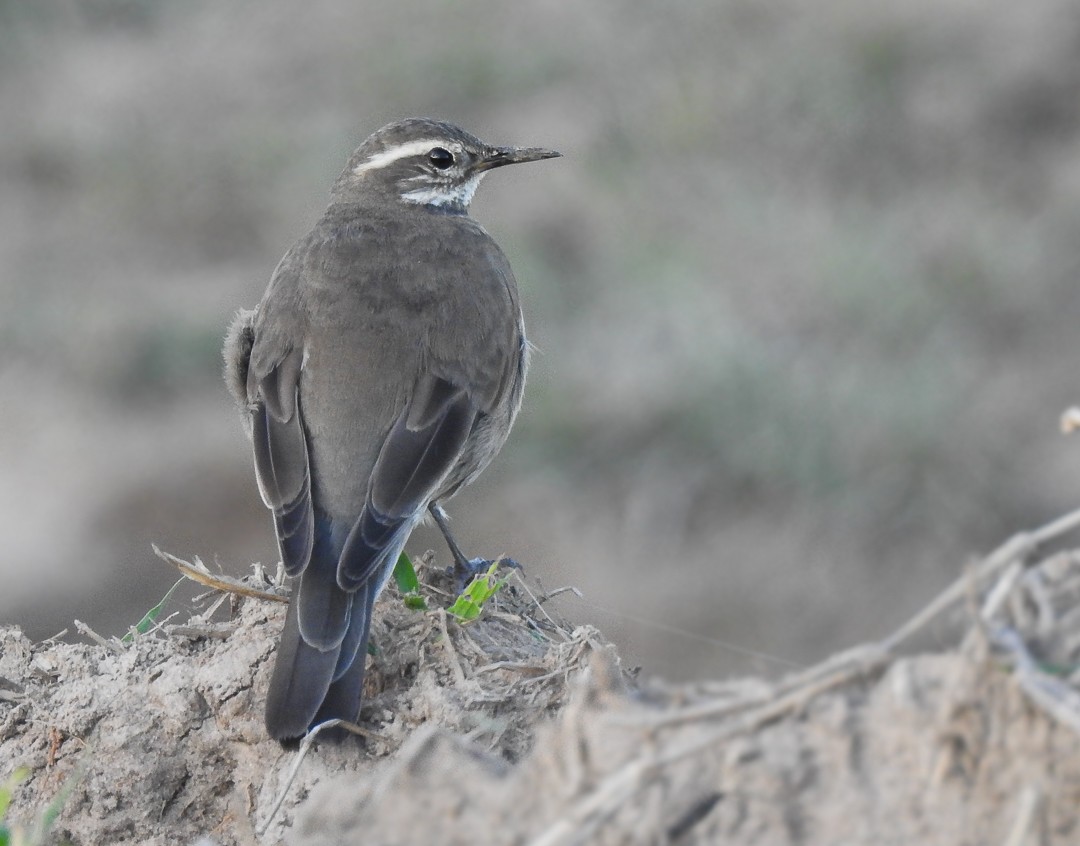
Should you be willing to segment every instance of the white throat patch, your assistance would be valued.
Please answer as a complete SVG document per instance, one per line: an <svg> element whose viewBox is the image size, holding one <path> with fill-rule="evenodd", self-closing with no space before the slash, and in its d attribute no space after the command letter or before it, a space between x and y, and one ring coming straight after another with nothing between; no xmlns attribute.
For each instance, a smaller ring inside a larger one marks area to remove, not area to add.
<svg viewBox="0 0 1080 846"><path fill-rule="evenodd" d="M452 185L430 185L424 188L415 189L401 194L401 199L410 203L440 207L449 206L453 207L468 208L482 178L486 174L482 172L475 175L462 184Z"/></svg>

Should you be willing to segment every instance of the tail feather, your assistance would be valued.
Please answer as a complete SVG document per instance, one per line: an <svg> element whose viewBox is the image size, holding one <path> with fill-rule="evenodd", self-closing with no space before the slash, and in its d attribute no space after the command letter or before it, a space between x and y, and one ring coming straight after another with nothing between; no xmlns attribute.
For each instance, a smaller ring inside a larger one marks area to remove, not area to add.
<svg viewBox="0 0 1080 846"><path fill-rule="evenodd" d="M358 717L365 674L365 655L359 655L345 674L331 685L311 725L315 725L333 719L341 719L355 723Z"/></svg>
<svg viewBox="0 0 1080 846"><path fill-rule="evenodd" d="M279 643L266 702L265 720L268 733L275 739L281 741L304 736L324 700L331 685L338 659L339 648L321 651L303 641L298 624L297 596L293 596Z"/></svg>
<svg viewBox="0 0 1080 846"><path fill-rule="evenodd" d="M310 560L295 584L270 682L266 715L267 732L276 740L289 740L303 736L314 725L333 719L355 721L360 709L360 697L363 687L368 635L372 626L372 611L382 582L374 579L352 594L337 586L338 551L343 543L328 520L316 520L316 532Z"/></svg>
<svg viewBox="0 0 1080 846"><path fill-rule="evenodd" d="M353 596L337 587L336 571L341 542L335 536L331 523L319 520L310 555L302 574L296 579L272 674L266 708L266 723L269 734L276 739L285 740L303 736L312 725L336 677L343 642L349 632ZM351 642L347 648L355 654L356 648Z"/></svg>
<svg viewBox="0 0 1080 846"><path fill-rule="evenodd" d="M281 741L302 737L312 726L334 718L355 722L360 708L375 590L373 585L359 590L354 600L346 633L338 645L324 651L305 643L298 622L298 595L291 602L279 645L266 704L266 726L271 738Z"/></svg>
<svg viewBox="0 0 1080 846"><path fill-rule="evenodd" d="M361 589L354 595L348 630L341 643L333 678L334 683L341 679L353 664L358 663L362 672L365 662L375 595L374 586L370 585Z"/></svg>
<svg viewBox="0 0 1080 846"><path fill-rule="evenodd" d="M316 532L311 555L296 587L296 598L299 629L304 642L320 650L337 649L347 634L353 595L341 589L337 583L337 573L340 544L336 543L332 526L324 522Z"/></svg>
<svg viewBox="0 0 1080 846"><path fill-rule="evenodd" d="M278 650L267 699L266 722L268 733L280 742L301 737L314 725L333 718L355 721L359 710L373 606L383 582L374 579L353 593L343 591L336 582L338 554L343 542L341 536L327 520L316 520L318 526L310 560L295 585Z"/></svg>
<svg viewBox="0 0 1080 846"><path fill-rule="evenodd" d="M374 593L369 587L360 591L354 600L354 614L349 633L343 642L332 682L316 715L313 724L336 718L355 722L358 717L365 674L367 646L373 605Z"/></svg>

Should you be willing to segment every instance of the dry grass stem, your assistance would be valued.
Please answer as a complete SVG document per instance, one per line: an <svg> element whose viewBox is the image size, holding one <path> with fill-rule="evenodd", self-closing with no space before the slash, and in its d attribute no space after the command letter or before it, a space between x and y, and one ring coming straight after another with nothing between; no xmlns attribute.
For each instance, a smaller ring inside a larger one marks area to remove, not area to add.
<svg viewBox="0 0 1080 846"><path fill-rule="evenodd" d="M1058 538L1080 527L1080 509L1077 509L1031 532L1015 535L992 553L984 558L975 569L974 576L963 575L933 601L881 643L882 648L890 653L916 633L922 630L942 613L963 599L969 589L971 577L980 585L1014 562L1027 560L1041 545Z"/></svg>
<svg viewBox="0 0 1080 846"><path fill-rule="evenodd" d="M1001 627L992 634L994 644L1006 652L1014 662L1014 678L1031 701L1058 722L1080 735L1080 693L1064 681L1043 671L1033 656L1019 633L1009 627Z"/></svg>
<svg viewBox="0 0 1080 846"><path fill-rule="evenodd" d="M160 549L155 545L151 545L157 557L177 568L182 575L198 583L216 590L242 596L275 602L288 603L288 597L278 594L253 588L239 581L225 576L212 574L198 557L189 562Z"/></svg>
<svg viewBox="0 0 1080 846"><path fill-rule="evenodd" d="M1043 799L1042 793L1036 786L1028 785L1020 793L1016 818L1013 826L1002 846L1023 846L1034 843L1031 837L1036 826Z"/></svg>
<svg viewBox="0 0 1080 846"><path fill-rule="evenodd" d="M81 634L89 638L99 645L116 654L122 654L124 650L123 646L114 638L110 639L99 634L88 625L76 619L72 621L77 631Z"/></svg>
<svg viewBox="0 0 1080 846"><path fill-rule="evenodd" d="M443 609L439 609L436 613L440 631L442 636L441 641L449 657L451 667L458 685L465 685L467 678L460 659L452 641L449 631L447 621L447 612Z"/></svg>

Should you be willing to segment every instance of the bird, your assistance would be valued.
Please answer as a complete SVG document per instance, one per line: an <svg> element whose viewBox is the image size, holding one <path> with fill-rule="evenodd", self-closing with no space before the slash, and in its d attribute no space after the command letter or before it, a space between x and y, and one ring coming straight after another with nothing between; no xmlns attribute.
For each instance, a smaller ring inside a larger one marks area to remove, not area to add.
<svg viewBox="0 0 1080 846"><path fill-rule="evenodd" d="M516 280L503 250L467 212L481 179L494 168L558 157L550 148L491 146L449 122L412 117L383 126L360 144L331 188L329 206L313 228L284 254L256 308L239 310L227 331L224 348L226 385L240 409L250 438L259 492L273 519L282 565L292 589L266 698L265 725L270 737L288 744L326 720L356 721L359 714L373 607L414 527L430 514L448 541L459 575L477 569L485 559L467 559L451 537L443 503L475 479L499 452L520 409L529 355Z"/></svg>

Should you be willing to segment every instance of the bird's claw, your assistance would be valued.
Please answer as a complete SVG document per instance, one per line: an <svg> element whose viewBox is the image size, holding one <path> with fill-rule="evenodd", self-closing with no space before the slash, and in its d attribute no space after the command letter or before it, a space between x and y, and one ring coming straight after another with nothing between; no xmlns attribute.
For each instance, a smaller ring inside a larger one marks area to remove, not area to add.
<svg viewBox="0 0 1080 846"><path fill-rule="evenodd" d="M450 571L455 580L455 584L460 594L474 578L488 570L493 564L518 570L522 569L522 565L512 558L502 557L491 559L478 557L470 559L460 559L456 560Z"/></svg>

